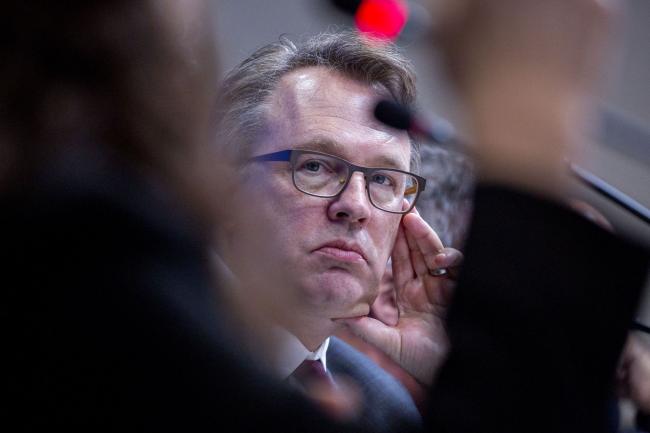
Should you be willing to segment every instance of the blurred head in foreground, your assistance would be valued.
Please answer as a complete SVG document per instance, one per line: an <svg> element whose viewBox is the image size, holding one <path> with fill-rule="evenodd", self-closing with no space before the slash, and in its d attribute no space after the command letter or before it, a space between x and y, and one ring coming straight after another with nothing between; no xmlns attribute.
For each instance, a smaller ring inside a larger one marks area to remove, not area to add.
<svg viewBox="0 0 650 433"><path fill-rule="evenodd" d="M374 103L385 97L411 107L415 97L414 77L410 64L391 46L364 39L350 32L318 36L299 46L285 39L261 48L231 72L224 82L219 115L223 152L238 162L240 187L237 192L240 214L223 226L219 238L221 253L243 283L245 296L251 299L265 299L274 311L287 311L286 301L292 314L275 314L275 318L312 351L337 329L336 319L368 315L391 251L403 211L410 209L421 189L421 180L410 173L418 167L418 148L406 133L388 128L372 118ZM364 172L349 165L385 169Z"/></svg>
<svg viewBox="0 0 650 433"><path fill-rule="evenodd" d="M0 122L0 191L22 190L30 185L52 164L65 158L66 154L84 152L92 158L126 166L163 184L196 216L203 220L212 218L209 185L214 185L214 164L207 164L209 118L215 79L212 34L205 16L206 4L198 0L140 2L93 0L61 3L10 1L4 5L1 52L3 60L0 70L0 92L4 104Z"/></svg>

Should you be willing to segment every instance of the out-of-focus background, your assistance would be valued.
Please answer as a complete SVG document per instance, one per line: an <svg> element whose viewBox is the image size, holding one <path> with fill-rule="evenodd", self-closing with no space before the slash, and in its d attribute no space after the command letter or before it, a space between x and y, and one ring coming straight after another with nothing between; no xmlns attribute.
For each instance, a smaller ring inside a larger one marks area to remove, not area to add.
<svg viewBox="0 0 650 433"><path fill-rule="evenodd" d="M607 78L602 96L601 127L595 138L593 148L588 159L581 161L582 165L646 206L650 208L650 0L623 0L624 18L613 53L611 72ZM226 72L260 46L276 40L283 33L295 41L323 31L354 27L353 19L332 6L333 2L322 0L214 0L219 12L216 19L222 72ZM430 57L427 36L409 35L409 27L398 41L417 69L420 105L423 110L446 117L458 125L462 125L462 118L457 103L445 80L437 59ZM601 211L622 231L650 245L650 228L592 193L581 188L580 193ZM640 316L646 323L650 323L650 290L648 288ZM412 18L416 21L426 19L417 1L409 1ZM615 269L606 269L602 272L619 272ZM604 250L602 254L617 254Z"/></svg>

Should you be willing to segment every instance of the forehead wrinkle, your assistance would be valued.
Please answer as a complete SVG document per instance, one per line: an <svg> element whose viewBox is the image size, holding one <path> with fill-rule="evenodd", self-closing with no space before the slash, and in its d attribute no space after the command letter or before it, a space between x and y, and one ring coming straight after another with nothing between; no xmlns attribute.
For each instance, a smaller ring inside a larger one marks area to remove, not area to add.
<svg viewBox="0 0 650 433"><path fill-rule="evenodd" d="M320 89L325 85L316 77L310 76L307 70L297 70L286 74L280 80L276 89L272 94L281 114L284 109L289 118L297 118L300 112L306 108L307 109L311 106L315 106L317 101L322 98L317 95L322 93ZM301 101L301 99L306 99L306 101Z"/></svg>
<svg viewBox="0 0 650 433"><path fill-rule="evenodd" d="M347 105L357 108L365 114L364 121L374 120L371 109L366 98L357 98L353 96L363 94L367 89L376 94L374 99L380 100L381 95L372 84L359 81L338 71L320 66L311 66L298 69L288 73L281 80L278 88L282 87L285 95L290 94L295 103L296 110L308 114L311 110L326 109L338 110L339 99L344 98Z"/></svg>
<svg viewBox="0 0 650 433"><path fill-rule="evenodd" d="M397 158L395 158L391 155L385 154L381 154L372 159L373 163L372 162L372 167L379 168L395 168L403 170L408 170L408 162L401 161Z"/></svg>
<svg viewBox="0 0 650 433"><path fill-rule="evenodd" d="M317 136L308 140L299 142L296 148L298 149L307 150L317 151L325 153L333 154L337 156L344 151L344 146L340 142L331 139L327 137Z"/></svg>
<svg viewBox="0 0 650 433"><path fill-rule="evenodd" d="M381 128L351 120L346 117L334 114L313 113L303 113L302 120L312 117L337 119L352 124L352 129L357 131L348 133L337 125L333 126L322 122L309 122L307 128L299 132L305 139L297 139L296 147L310 150L314 150L333 154L353 162L357 153L357 146L362 144L363 137L370 137L375 146L380 148L384 147L388 151L378 153L374 155L367 155L367 159L370 163L359 164L371 167L394 168L405 170L409 170L410 139L407 139L407 155L401 152L402 143L400 138ZM391 147L395 148L399 152L391 152ZM330 128L334 129L330 135ZM357 132L363 130L362 135Z"/></svg>
<svg viewBox="0 0 650 433"><path fill-rule="evenodd" d="M336 140L323 136L316 136L311 139L299 143L295 148L299 149L316 151L335 155L355 163L353 156L355 152L354 146L348 147ZM405 170L409 168L404 166L405 161L390 154L385 153L381 153L370 157L371 165L366 166L376 168L395 168ZM399 143L395 143L394 146L399 146Z"/></svg>
<svg viewBox="0 0 650 433"><path fill-rule="evenodd" d="M272 93L267 104L265 116L269 134L281 136L289 134L295 134L296 127L304 122L304 119L309 117L309 111L321 108L337 108L327 101L327 93L320 90L327 85L321 79L310 75L310 68L303 68L288 73L280 79L276 88Z"/></svg>
<svg viewBox="0 0 650 433"><path fill-rule="evenodd" d="M300 106L299 99L293 89L289 88L281 82L280 83L277 89L273 91L268 105L267 116L269 120L276 120L282 122L291 122L291 119L298 119L300 110Z"/></svg>
<svg viewBox="0 0 650 433"><path fill-rule="evenodd" d="M374 99L379 100L381 96L375 87L370 84L359 82L336 71L331 71L319 66L312 66L298 69L290 72L281 78L275 90L271 96L271 101L274 106L270 113L274 118L283 120L287 128L298 122L303 118L313 116L338 119L349 121L348 117L338 114L339 110L340 98L345 98L346 105L358 111L358 120L359 126L370 127L375 130L386 133L380 129L383 125L375 119L372 113L372 103L366 98L347 98L346 95L358 95L369 89L376 94ZM336 85L332 85L331 79L339 78Z"/></svg>

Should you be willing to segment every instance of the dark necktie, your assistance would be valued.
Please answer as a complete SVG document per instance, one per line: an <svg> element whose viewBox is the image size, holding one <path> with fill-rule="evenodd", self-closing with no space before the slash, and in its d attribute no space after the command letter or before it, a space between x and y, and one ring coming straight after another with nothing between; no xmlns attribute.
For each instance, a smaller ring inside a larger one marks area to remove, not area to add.
<svg viewBox="0 0 650 433"><path fill-rule="evenodd" d="M314 386L321 386L335 388L336 386L332 376L325 370L321 360L304 360L291 375L291 376L306 389L309 389Z"/></svg>

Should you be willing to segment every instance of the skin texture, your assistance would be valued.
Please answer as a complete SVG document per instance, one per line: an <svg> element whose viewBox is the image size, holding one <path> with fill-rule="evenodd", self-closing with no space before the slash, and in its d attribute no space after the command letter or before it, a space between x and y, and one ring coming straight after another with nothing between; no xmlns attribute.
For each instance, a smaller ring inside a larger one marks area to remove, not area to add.
<svg viewBox="0 0 650 433"><path fill-rule="evenodd" d="M388 325L394 326L398 323L399 315L397 307L394 280L392 270L392 264L388 264L380 284L379 293L374 303L371 305L370 316Z"/></svg>
<svg viewBox="0 0 650 433"><path fill-rule="evenodd" d="M376 318L364 317L342 320L353 333L382 350L422 384L430 385L439 366L447 353L448 347L444 323L446 311L449 304L455 278L462 259L461 253L451 248L444 248L437 235L415 211L405 216L399 230L392 255L392 270L395 288L398 319L395 325L387 324ZM429 270L446 267L449 271L445 276L431 276Z"/></svg>
<svg viewBox="0 0 650 433"><path fill-rule="evenodd" d="M297 190L292 183L289 164L285 162L253 163L247 169L247 180L243 186L246 192L246 213L259 216L256 221L239 220L231 231L231 243L243 257L253 252L252 248L265 248L268 258L265 277L266 287L272 279L278 296L292 295L284 299L285 307L291 304L290 314L282 314L279 304L271 314L300 339L307 348L314 349L340 326L333 320L367 315L374 299L396 236L401 216L381 211L369 202L362 173L355 173L341 196L329 199L309 196ZM296 148L317 150L333 154L362 166L385 166L409 170L410 142L406 134L390 130L371 118L372 108L381 95L371 87L357 82L324 68L313 67L296 70L284 76L268 104L267 132L255 148L255 155ZM242 242L259 223L262 218L264 222L264 241ZM249 287L257 286L263 281L250 281ZM352 244L361 254L349 253ZM325 247L331 242L340 242L337 247Z"/></svg>

